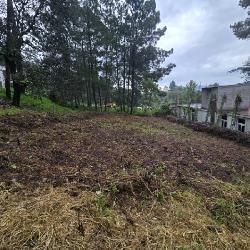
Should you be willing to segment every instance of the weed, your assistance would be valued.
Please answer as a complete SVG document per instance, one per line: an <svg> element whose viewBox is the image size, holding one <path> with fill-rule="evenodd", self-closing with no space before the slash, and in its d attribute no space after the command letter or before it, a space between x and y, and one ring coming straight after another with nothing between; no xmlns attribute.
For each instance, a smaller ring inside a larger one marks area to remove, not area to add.
<svg viewBox="0 0 250 250"><path fill-rule="evenodd" d="M14 107L11 107L7 108L0 108L0 116L5 116L14 115L22 111L20 110L22 109L19 109Z"/></svg>
<svg viewBox="0 0 250 250"><path fill-rule="evenodd" d="M166 166L162 164L158 166L154 171L155 175L159 176L163 174L165 172L166 168Z"/></svg>
<svg viewBox="0 0 250 250"><path fill-rule="evenodd" d="M165 202L166 198L164 192L162 191L158 191L156 194L157 199L161 204Z"/></svg>
<svg viewBox="0 0 250 250"><path fill-rule="evenodd" d="M215 204L212 210L212 212L216 221L221 224L227 223L226 222L228 217L232 217L236 212L235 206L234 202L230 201L226 201L225 199L218 199Z"/></svg>
<svg viewBox="0 0 250 250"><path fill-rule="evenodd" d="M107 198L105 195L101 194L96 200L96 204L98 208L103 215L107 216L109 208L109 206Z"/></svg>
<svg viewBox="0 0 250 250"><path fill-rule="evenodd" d="M237 207L234 201L230 200L226 200L221 198L222 199L217 199L211 210L213 217L216 221L216 222L220 224L224 224L228 226L229 228L233 230L233 229L237 228L237 225L244 222L244 217L239 214L237 210Z"/></svg>
<svg viewBox="0 0 250 250"><path fill-rule="evenodd" d="M175 212L175 216L176 214L177 219L184 219L184 212L182 208L177 206Z"/></svg>
<svg viewBox="0 0 250 250"><path fill-rule="evenodd" d="M119 192L119 189L118 189L116 184L112 184L110 188L110 192L112 196L116 196Z"/></svg>

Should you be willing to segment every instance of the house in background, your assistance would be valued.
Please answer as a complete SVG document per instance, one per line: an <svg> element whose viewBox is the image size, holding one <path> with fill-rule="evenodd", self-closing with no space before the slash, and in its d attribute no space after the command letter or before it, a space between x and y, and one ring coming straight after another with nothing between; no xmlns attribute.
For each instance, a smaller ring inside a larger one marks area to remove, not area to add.
<svg viewBox="0 0 250 250"><path fill-rule="evenodd" d="M186 104L178 104L176 105L172 105L170 106L170 110L171 110L173 114L179 118L186 119L188 119L188 105ZM201 104L199 103L193 103L190 105L191 113L191 120L193 121L197 121L197 118L198 110L202 109L201 108Z"/></svg>
<svg viewBox="0 0 250 250"><path fill-rule="evenodd" d="M237 85L217 86L208 87L202 89L202 105L200 110L198 110L198 122L204 122L216 123L222 127L234 129L243 132L250 132L250 84L235 84ZM236 96L240 96L242 100L239 107L239 111L236 115L236 120L234 115L235 105ZM211 110L215 110L212 113Z"/></svg>

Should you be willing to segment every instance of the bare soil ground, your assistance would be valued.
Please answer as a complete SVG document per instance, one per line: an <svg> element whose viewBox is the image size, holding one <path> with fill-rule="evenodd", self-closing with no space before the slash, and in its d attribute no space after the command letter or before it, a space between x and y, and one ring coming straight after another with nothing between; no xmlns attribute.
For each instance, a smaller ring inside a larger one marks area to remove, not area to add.
<svg viewBox="0 0 250 250"><path fill-rule="evenodd" d="M117 115L82 113L72 114L62 117L55 117L33 113L24 113L13 116L0 118L0 249L215 249L250 249L249 201L250 197L250 148L202 133L195 132L180 125L170 123L160 118L146 118Z"/></svg>

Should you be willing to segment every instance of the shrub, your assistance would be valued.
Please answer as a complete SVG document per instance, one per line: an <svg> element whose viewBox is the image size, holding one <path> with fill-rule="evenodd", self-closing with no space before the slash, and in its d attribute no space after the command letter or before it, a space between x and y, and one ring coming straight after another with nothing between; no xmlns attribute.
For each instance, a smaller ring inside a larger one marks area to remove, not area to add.
<svg viewBox="0 0 250 250"><path fill-rule="evenodd" d="M155 112L155 115L158 116L167 116L171 114L170 104L169 106L169 104L165 104L163 105L162 105L159 111Z"/></svg>
<svg viewBox="0 0 250 250"><path fill-rule="evenodd" d="M248 133L243 133L239 131L232 130L227 128L223 128L213 125L203 123L191 122L188 121L184 119L180 119L172 116L168 116L167 119L170 122L177 123L185 126L199 132L205 132L222 138L231 140L242 144L250 147L250 134Z"/></svg>

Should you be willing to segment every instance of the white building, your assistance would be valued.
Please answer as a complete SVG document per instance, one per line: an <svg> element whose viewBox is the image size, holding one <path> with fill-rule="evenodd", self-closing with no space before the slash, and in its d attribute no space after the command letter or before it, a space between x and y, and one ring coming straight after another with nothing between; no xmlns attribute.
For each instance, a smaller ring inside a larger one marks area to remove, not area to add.
<svg viewBox="0 0 250 250"><path fill-rule="evenodd" d="M243 132L250 132L250 84L238 84L232 85L211 87L203 88L202 91L202 106L200 110L199 108L198 114L198 118L197 116L199 122L209 122L216 123L222 127L234 129ZM233 111L235 107L235 100L238 94L241 96L242 101L239 108L239 112L236 116L235 122L234 117ZM216 101L215 106L217 111L212 115L208 113L211 97ZM219 116L218 114L221 109L222 112Z"/></svg>

